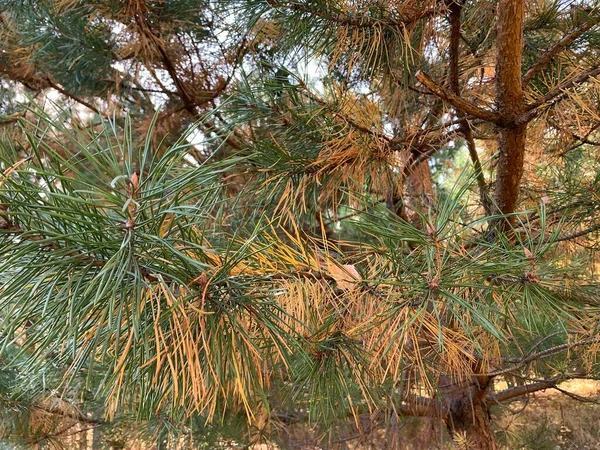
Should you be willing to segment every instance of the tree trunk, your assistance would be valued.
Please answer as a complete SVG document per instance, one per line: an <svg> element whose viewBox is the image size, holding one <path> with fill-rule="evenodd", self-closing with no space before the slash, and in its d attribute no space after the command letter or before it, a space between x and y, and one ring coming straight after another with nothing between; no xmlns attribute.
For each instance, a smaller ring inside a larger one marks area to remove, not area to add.
<svg viewBox="0 0 600 450"><path fill-rule="evenodd" d="M457 442L464 442L464 448L482 450L497 450L497 444L491 427L492 421L486 399L487 392L485 388L481 389L479 386L474 386L448 395L447 399L448 405L448 409L444 418L444 422L453 439Z"/></svg>
<svg viewBox="0 0 600 450"><path fill-rule="evenodd" d="M517 125L517 120L524 110L524 99L521 81L521 71L523 40L524 0L500 0L498 4L497 25L496 95L496 104L498 111L503 117L505 125L501 127L498 143L499 147L499 156L495 192L495 200L497 208L501 213L509 214L515 211L517 204L520 183L523 172L523 162L525 149L526 125Z"/></svg>

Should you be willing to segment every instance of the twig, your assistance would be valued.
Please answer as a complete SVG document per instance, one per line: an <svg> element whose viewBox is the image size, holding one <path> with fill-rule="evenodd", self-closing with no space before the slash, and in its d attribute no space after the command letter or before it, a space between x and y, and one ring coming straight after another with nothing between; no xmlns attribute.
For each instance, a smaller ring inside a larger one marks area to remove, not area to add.
<svg viewBox="0 0 600 450"><path fill-rule="evenodd" d="M460 34L461 20L462 4L455 1L450 4L450 14L449 18L451 30L450 34L449 57L449 70L450 74L449 78L451 91L460 97L459 68L459 56L461 33ZM492 215L491 203L488 194L488 186L485 180L481 163L477 151L473 135L472 128L468 121L462 121L459 126L459 130L465 139L470 156L476 173L475 173L479 188L481 201L487 216ZM465 118L463 111L457 109L457 117L461 119Z"/></svg>
<svg viewBox="0 0 600 450"><path fill-rule="evenodd" d="M518 386L504 390L490 397L495 402L500 402L523 396L524 395L547 389L555 387L556 384L565 380L561 377L555 377L555 378L534 383Z"/></svg>
<svg viewBox="0 0 600 450"><path fill-rule="evenodd" d="M573 393L561 388L557 386L552 386L551 388L556 390L569 397L575 400L586 403L590 403L599 404L599 399L593 399L584 397Z"/></svg>
<svg viewBox="0 0 600 450"><path fill-rule="evenodd" d="M534 76L549 62L559 53L587 31L599 23L600 17L594 20L585 22L580 25L564 36L551 47L530 67L522 78L522 84L524 88Z"/></svg>
<svg viewBox="0 0 600 450"><path fill-rule="evenodd" d="M52 88L64 95L70 98L76 102L86 107L94 112L99 115L103 115L102 114L99 109L87 101L67 91L63 88L57 84L53 82L50 78L47 78L47 81L51 88Z"/></svg>
<svg viewBox="0 0 600 450"><path fill-rule="evenodd" d="M567 350L585 345L592 344L600 342L600 337L597 337L575 342L557 345L533 354L521 359L513 365L505 368L483 374L476 374L474 375L492 376L503 375L501 374L509 373L517 369L530 362L549 357Z"/></svg>
<svg viewBox="0 0 600 450"><path fill-rule="evenodd" d="M541 243L545 244L551 242L558 242L567 241L579 238L596 231L600 230L600 223L583 230L564 235L554 239L549 238L542 240L534 240L533 243L535 245Z"/></svg>
<svg viewBox="0 0 600 450"><path fill-rule="evenodd" d="M436 84L429 75L420 71L416 75L416 79L435 95L453 106L459 110L471 116L496 124L501 125L505 122L502 115L494 111L482 108L468 101L443 87Z"/></svg>
<svg viewBox="0 0 600 450"><path fill-rule="evenodd" d="M526 112L517 119L517 124L526 124L532 120L540 114L541 114L542 106L550 102L556 103L558 101L565 95L567 90L585 82L590 78L594 77L600 74L600 65L587 71L563 83L554 89L550 91L545 95L527 106Z"/></svg>

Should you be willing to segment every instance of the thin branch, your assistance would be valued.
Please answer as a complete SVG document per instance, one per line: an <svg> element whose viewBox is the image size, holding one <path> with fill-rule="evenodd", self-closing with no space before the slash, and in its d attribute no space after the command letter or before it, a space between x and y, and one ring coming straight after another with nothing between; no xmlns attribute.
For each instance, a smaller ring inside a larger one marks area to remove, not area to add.
<svg viewBox="0 0 600 450"><path fill-rule="evenodd" d="M225 142L231 147L236 150L240 150L243 148L243 144L238 142L234 139L231 135L223 136L219 132L218 128L213 121L205 121L200 123L199 122L199 127L204 129L209 132L212 132Z"/></svg>
<svg viewBox="0 0 600 450"><path fill-rule="evenodd" d="M146 93L155 93L164 94L168 96L171 96L178 95L178 93L165 89L154 89L137 86L130 86L129 89Z"/></svg>
<svg viewBox="0 0 600 450"><path fill-rule="evenodd" d="M564 49L586 32L599 23L600 17L599 17L594 20L588 21L583 23L564 36L551 47L530 67L522 78L522 84L524 88L536 74L543 69L545 65L549 62Z"/></svg>
<svg viewBox="0 0 600 450"><path fill-rule="evenodd" d="M64 95L70 98L76 102L86 107L94 112L99 115L103 115L102 114L99 109L87 101L67 91L59 85L55 83L49 78L47 79L49 86Z"/></svg>
<svg viewBox="0 0 600 450"><path fill-rule="evenodd" d="M575 232L565 235L559 237L555 239L544 239L541 243L558 242L567 241L579 238L594 232L600 230L600 224L596 224L586 229ZM536 245L540 242L536 240L534 243Z"/></svg>
<svg viewBox="0 0 600 450"><path fill-rule="evenodd" d="M572 203L560 206L546 211L546 217L553 215L566 210L574 208L588 205L588 202L581 200L577 200ZM528 222L531 222L540 219L540 215L536 213L527 219Z"/></svg>
<svg viewBox="0 0 600 450"><path fill-rule="evenodd" d="M0 116L0 126L3 126L11 124L18 121L20 119L24 117L25 113L25 111L21 112L10 114L4 116Z"/></svg>
<svg viewBox="0 0 600 450"><path fill-rule="evenodd" d="M391 144L395 146L402 146L415 147L414 143L426 135L438 132L438 131L454 127L468 121L471 126L483 123L484 121L480 119L475 119L473 120L465 117L463 118L459 118L447 121L440 125L432 126L424 129L420 129L402 138L395 137L390 140Z"/></svg>
<svg viewBox="0 0 600 450"><path fill-rule="evenodd" d="M500 114L494 111L482 108L468 101L443 87L436 84L429 75L420 71L416 75L416 79L431 92L441 99L449 103L457 109L469 115L492 123L501 125L504 123L503 118Z"/></svg>
<svg viewBox="0 0 600 450"><path fill-rule="evenodd" d="M449 78L451 91L460 97L459 66L459 60L461 33L461 20L462 4L455 1L450 4L450 13L449 18L451 31L450 32L449 59ZM492 211L488 195L488 186L485 180L482 167L476 147L473 135L472 127L468 121L464 121L459 126L459 130L466 142L467 146L475 171L475 173L479 188L481 201L487 216L491 215ZM457 110L457 117L460 119L465 118L463 111Z"/></svg>
<svg viewBox="0 0 600 450"><path fill-rule="evenodd" d="M451 130L439 134L434 137L435 138L414 142L408 145L411 150L409 158L405 164L403 171L403 176L406 178L423 162L429 159L448 143L454 136Z"/></svg>
<svg viewBox="0 0 600 450"><path fill-rule="evenodd" d="M561 388L557 386L553 386L552 389L554 389L563 394L571 398L580 402L589 403L599 404L600 403L598 399L593 399L584 397L571 392Z"/></svg>
<svg viewBox="0 0 600 450"><path fill-rule="evenodd" d="M579 135L576 133L562 127L554 119L550 119L548 121L551 125L559 130L568 134L575 140L580 142L577 144L573 145L567 149L561 152L558 156L564 156L569 152L583 145L600 146L600 142L593 141L589 139L589 136L597 130L600 126L600 122L598 122L594 125L587 131L585 135Z"/></svg>
<svg viewBox="0 0 600 450"><path fill-rule="evenodd" d="M550 91L545 95L527 106L526 111L522 116L518 118L517 123L521 124L525 124L532 120L540 114L542 110L541 106L545 105L550 102L556 103L566 95L566 91L569 89L586 82L590 78L594 77L600 74L600 65L583 73L563 83L554 89Z"/></svg>
<svg viewBox="0 0 600 450"><path fill-rule="evenodd" d="M198 101L189 93L185 84L178 74L175 64L168 55L160 38L156 35L144 16L138 13L135 17L136 22L141 32L147 35L153 42L160 56L165 69L171 78L184 105L184 107L191 115L196 116L198 113L198 107L211 101L218 97L227 87L227 83L222 83L216 86L215 90L211 90L204 91L205 95Z"/></svg>
<svg viewBox="0 0 600 450"><path fill-rule="evenodd" d="M596 337L575 342L557 345L536 353L530 355L517 361L514 365L484 374L477 374L475 375L496 376L511 372L520 368L530 362L540 360L574 348L600 342L600 337Z"/></svg>
<svg viewBox="0 0 600 450"><path fill-rule="evenodd" d="M392 139L380 133L378 133L356 122L355 120L339 111L335 106L312 93L306 84L301 79L297 79L300 87L304 90L306 95L309 99L322 106L333 114L341 119L353 128L365 134L367 134L377 139L381 139L393 145Z"/></svg>
<svg viewBox="0 0 600 450"><path fill-rule="evenodd" d="M407 177L423 162L427 160L433 156L440 149L436 147L431 147L424 151L411 153L410 159L405 166L404 174L406 178Z"/></svg>
<svg viewBox="0 0 600 450"><path fill-rule="evenodd" d="M564 381L562 377L558 377L551 379L542 381L535 383L527 384L507 389L489 397L490 399L497 402L501 402L513 399L524 395L551 388L554 388L557 383Z"/></svg>
<svg viewBox="0 0 600 450"><path fill-rule="evenodd" d="M165 68L167 72L173 81L186 110L195 117L198 113L197 106L188 93L184 83L179 77L174 64L169 57L158 39L146 23L145 19L138 14L136 14L136 20L141 29L148 29L148 33L152 36Z"/></svg>
<svg viewBox="0 0 600 450"><path fill-rule="evenodd" d="M177 92L183 103L183 108L194 117L198 117L199 107L212 101L222 94L229 84L233 77L233 71L227 79L217 85L213 91L204 91L207 95L202 97L199 102L190 95L185 84L181 79L176 69L175 65L165 50L158 36L155 35L151 27L144 16L136 13L135 18L136 22L140 28L140 32L146 33L153 41L161 57L164 67L175 85ZM199 127L204 129L209 132L213 132L234 149L241 150L243 146L229 136L222 137L213 121L200 123ZM236 63L238 65L242 50L245 48L246 40L244 39L242 44L238 50L236 57ZM162 89L166 89L161 85Z"/></svg>

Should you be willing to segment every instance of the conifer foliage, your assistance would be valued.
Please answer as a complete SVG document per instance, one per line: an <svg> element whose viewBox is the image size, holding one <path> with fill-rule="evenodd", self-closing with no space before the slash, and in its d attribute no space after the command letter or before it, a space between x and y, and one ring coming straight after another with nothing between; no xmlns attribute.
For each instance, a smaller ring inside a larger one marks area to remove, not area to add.
<svg viewBox="0 0 600 450"><path fill-rule="evenodd" d="M574 378L597 378L600 310L597 265L600 195L599 8L595 1L471 0L309 0L15 1L0 1L0 360L0 432L13 445L59 445L64 436L95 428L118 446L139 439L204 448L248 448L254 444L339 446L358 438L377 448L401 448L396 424L416 416L430 419L439 445L494 450L508 442L493 423L510 402Z"/></svg>

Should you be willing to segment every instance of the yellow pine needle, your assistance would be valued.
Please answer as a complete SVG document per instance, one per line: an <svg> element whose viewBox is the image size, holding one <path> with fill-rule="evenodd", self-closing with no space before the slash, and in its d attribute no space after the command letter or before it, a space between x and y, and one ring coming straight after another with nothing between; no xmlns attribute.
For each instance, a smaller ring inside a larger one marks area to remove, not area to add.
<svg viewBox="0 0 600 450"><path fill-rule="evenodd" d="M121 371L124 367L125 362L131 348L132 343L133 343L134 334L134 330L133 327L130 331L128 339L125 346L122 351L114 370L114 373Z"/></svg>
<svg viewBox="0 0 600 450"><path fill-rule="evenodd" d="M235 375L234 380L238 390L238 394L244 406L246 413L249 418L254 418L253 412L246 394L244 386L242 382L238 359L234 354L231 359L234 369ZM234 330L232 328L231 333L232 333L231 340L232 344L235 344L237 342L234 334ZM234 349L234 353L236 353L235 348Z"/></svg>
<svg viewBox="0 0 600 450"><path fill-rule="evenodd" d="M0 180L0 189L2 188L5 182L13 172L15 172L19 167L32 159L32 157L27 157L22 159L6 169L5 170L2 174L2 176Z"/></svg>

